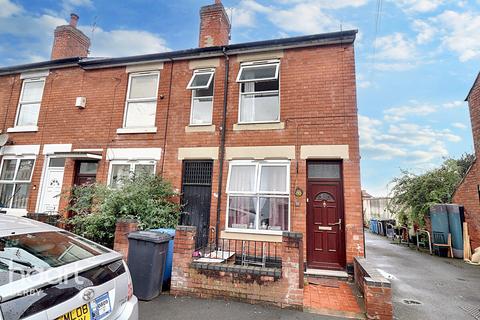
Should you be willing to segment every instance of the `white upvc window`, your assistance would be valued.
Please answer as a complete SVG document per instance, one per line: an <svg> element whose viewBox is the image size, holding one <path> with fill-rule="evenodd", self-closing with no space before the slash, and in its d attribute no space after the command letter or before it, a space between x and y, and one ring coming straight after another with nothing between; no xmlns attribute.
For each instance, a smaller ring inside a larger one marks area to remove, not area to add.
<svg viewBox="0 0 480 320"><path fill-rule="evenodd" d="M289 161L272 160L258 161L250 161L240 160L230 162L229 172L227 184L228 203L227 206L227 229L234 231L276 233L289 230L290 184L290 165Z"/></svg>
<svg viewBox="0 0 480 320"><path fill-rule="evenodd" d="M238 122L242 124L251 123L257 123L280 122L279 80L279 60L257 63L245 63L241 65L237 80L240 84L240 98Z"/></svg>
<svg viewBox="0 0 480 320"><path fill-rule="evenodd" d="M3 156L0 171L0 207L8 209L26 209L28 201L29 194L32 175L35 162L35 158Z"/></svg>
<svg viewBox="0 0 480 320"><path fill-rule="evenodd" d="M41 103L44 89L45 82L45 78L35 78L27 79L23 80L21 93L19 101L15 123L15 127L32 127L37 126L40 108Z"/></svg>
<svg viewBox="0 0 480 320"><path fill-rule="evenodd" d="M122 181L129 178L133 175L155 174L156 164L156 160L149 160L127 161L121 161L115 160L110 162L109 177L109 186L116 188L122 185Z"/></svg>
<svg viewBox="0 0 480 320"><path fill-rule="evenodd" d="M155 127L155 120L156 114L159 79L159 71L153 72L131 73L129 76L129 80L127 92L125 111L123 128L151 128Z"/></svg>
<svg viewBox="0 0 480 320"><path fill-rule="evenodd" d="M193 75L186 88L192 90L192 97L190 119L190 125L211 125L212 123L213 104L214 86L214 69L203 69L194 71Z"/></svg>

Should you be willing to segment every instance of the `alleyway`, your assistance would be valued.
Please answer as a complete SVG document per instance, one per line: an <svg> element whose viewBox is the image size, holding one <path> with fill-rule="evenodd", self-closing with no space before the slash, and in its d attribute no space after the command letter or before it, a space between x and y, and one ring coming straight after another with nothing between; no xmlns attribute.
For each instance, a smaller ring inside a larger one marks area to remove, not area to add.
<svg viewBox="0 0 480 320"><path fill-rule="evenodd" d="M396 319L471 319L480 319L480 267L469 265L460 260L435 257L406 247L391 243L387 238L366 232L366 246L367 258L374 261L379 269L391 280L393 291L394 314ZM403 299L419 301L421 304L406 304Z"/></svg>

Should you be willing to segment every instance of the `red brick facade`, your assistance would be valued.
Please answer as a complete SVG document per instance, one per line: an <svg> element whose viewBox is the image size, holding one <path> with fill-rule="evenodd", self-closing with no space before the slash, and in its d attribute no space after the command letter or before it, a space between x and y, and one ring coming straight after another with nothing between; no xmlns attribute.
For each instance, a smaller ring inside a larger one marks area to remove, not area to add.
<svg viewBox="0 0 480 320"><path fill-rule="evenodd" d="M480 196L479 192L480 178L480 171L478 158L480 154L480 80L477 78L467 98L469 106L472 129L475 152L477 158L464 179L458 187L453 197L453 202L464 206L465 210L465 220L468 224L472 250L480 246Z"/></svg>
<svg viewBox="0 0 480 320"><path fill-rule="evenodd" d="M107 183L110 165L106 151L113 148L161 148L160 160L156 160L156 173L162 175L180 191L182 184L182 161L179 157L179 148L220 147L223 107L225 66L229 64L227 107L225 134L225 147L269 147L290 146L294 147L294 156L290 160L290 231L302 233L306 239L306 218L307 202L305 193L298 198L294 196L295 189L307 190L306 168L307 160L301 156L302 146L346 146L348 153L344 156L332 156L343 163L344 226L345 230L346 262L351 265L355 256L362 256L364 251L363 240L360 177L360 164L353 39L345 42L343 35L331 36L332 40L301 45L288 44L283 47L278 45L248 53L228 52L228 63L220 49L206 57L199 55L192 57L163 58L160 64L156 59L114 63L99 67L92 62L81 62L61 67L52 67L46 77L38 120L38 130L27 132L9 131L9 147L20 147L26 145L38 145L26 212L39 211L39 194L42 189L42 176L45 169L46 150L53 145L70 145L69 151L93 150L100 155L96 177L98 182ZM237 130L240 85L236 81L241 62L274 59L280 60L280 122L284 126L266 130L253 127L248 130ZM156 132L144 133L118 133L123 124L130 68L143 63L157 63L154 67L160 74L155 117ZM189 126L192 94L186 87L194 72L200 66L215 67L212 130L200 132ZM0 70L0 111L4 115L0 120L1 132L5 133L10 128L14 128L22 85L21 72L8 72ZM213 174L210 216L210 227L215 230L217 215L217 190L220 164L217 157L213 157ZM219 230L225 230L227 197L225 189L227 183L229 159L224 159ZM67 156L62 187L67 190L74 184L76 159ZM86 109L75 107L76 97L86 97ZM332 159L331 153L324 156L318 155L314 159ZM60 210L66 206L68 200L62 196ZM307 239L303 244L305 260Z"/></svg>

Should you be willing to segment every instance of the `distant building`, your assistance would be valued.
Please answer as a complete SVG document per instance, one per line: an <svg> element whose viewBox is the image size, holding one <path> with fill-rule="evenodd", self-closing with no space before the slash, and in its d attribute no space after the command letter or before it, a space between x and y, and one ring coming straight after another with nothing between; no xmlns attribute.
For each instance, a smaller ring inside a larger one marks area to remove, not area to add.
<svg viewBox="0 0 480 320"><path fill-rule="evenodd" d="M372 218L381 219L395 219L394 214L388 209L388 205L391 198L387 197L374 197L364 190L362 190L362 197L364 217L364 223L367 225Z"/></svg>

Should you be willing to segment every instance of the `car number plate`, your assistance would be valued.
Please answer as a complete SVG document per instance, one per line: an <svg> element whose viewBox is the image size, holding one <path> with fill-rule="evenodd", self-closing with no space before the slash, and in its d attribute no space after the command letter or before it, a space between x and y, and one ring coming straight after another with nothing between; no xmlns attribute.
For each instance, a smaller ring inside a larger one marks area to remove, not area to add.
<svg viewBox="0 0 480 320"><path fill-rule="evenodd" d="M104 293L104 294L96 298L91 302L90 301L91 316L91 320L98 320L102 319L108 315L111 311L111 307L108 293Z"/></svg>
<svg viewBox="0 0 480 320"><path fill-rule="evenodd" d="M99 320L104 318L111 313L111 307L108 292L94 299L94 300L89 303L76 308L69 312L61 316L56 318L56 320Z"/></svg>

